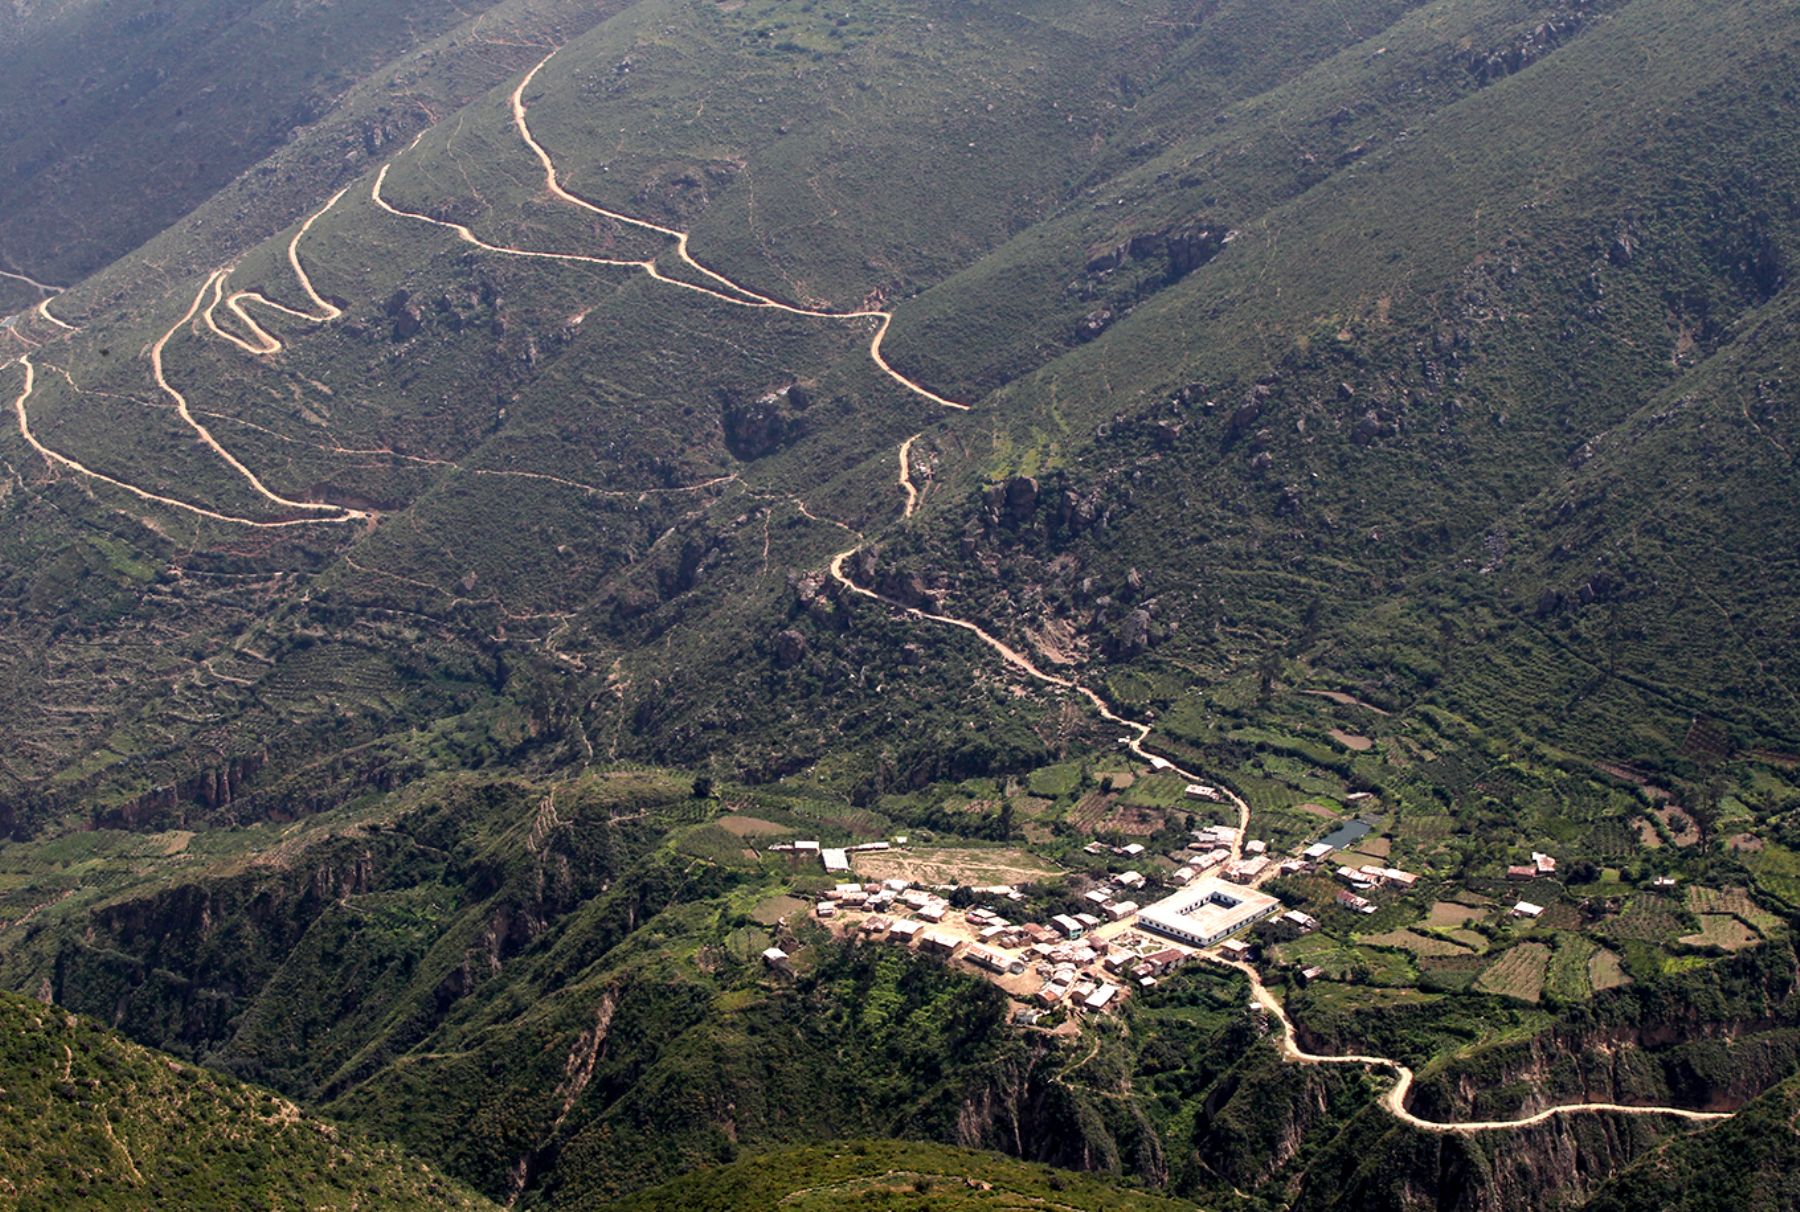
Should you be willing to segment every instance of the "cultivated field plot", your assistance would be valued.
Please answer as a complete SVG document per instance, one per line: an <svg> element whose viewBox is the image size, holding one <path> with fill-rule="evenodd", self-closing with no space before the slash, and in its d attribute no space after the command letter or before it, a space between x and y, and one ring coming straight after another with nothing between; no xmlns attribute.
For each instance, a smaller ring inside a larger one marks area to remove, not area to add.
<svg viewBox="0 0 1800 1212"><path fill-rule="evenodd" d="M750 914L752 919L764 925L773 925L784 918L793 919L805 914L811 907L810 902L790 895L783 894L771 897L757 904Z"/></svg>
<svg viewBox="0 0 1800 1212"><path fill-rule="evenodd" d="M1666 941L1683 932L1684 926L1671 901L1663 897L1651 895L1640 895L1632 898L1621 913L1603 922L1604 931L1616 938L1651 942Z"/></svg>
<svg viewBox="0 0 1800 1212"><path fill-rule="evenodd" d="M1547 969L1544 984L1545 993L1564 1000L1578 1000L1590 997L1593 987L1590 975L1592 962L1599 949L1598 944L1580 935L1564 935L1559 937Z"/></svg>
<svg viewBox="0 0 1800 1212"><path fill-rule="evenodd" d="M1372 945L1396 947L1412 952L1415 956L1432 958L1470 954L1470 949L1447 939L1420 934L1408 929L1400 929L1379 934L1363 936L1362 941Z"/></svg>
<svg viewBox="0 0 1800 1212"><path fill-rule="evenodd" d="M1625 974L1621 959L1618 954L1606 948L1600 948L1590 958L1588 964L1588 980L1594 991L1598 992L1630 983L1630 978Z"/></svg>
<svg viewBox="0 0 1800 1212"><path fill-rule="evenodd" d="M1757 933L1736 917L1728 914L1699 914L1701 928L1697 933L1681 936L1678 941L1689 946L1712 946L1728 951L1740 950L1756 945L1761 941Z"/></svg>
<svg viewBox="0 0 1800 1212"><path fill-rule="evenodd" d="M1474 986L1479 991L1513 998L1535 1004L1540 1000L1544 985L1547 965L1551 955L1551 948L1543 943L1527 942L1508 950L1483 971Z"/></svg>
<svg viewBox="0 0 1800 1212"><path fill-rule="evenodd" d="M1426 919L1426 925L1435 928L1454 928L1485 919L1491 910L1488 908L1441 900L1433 903Z"/></svg>
<svg viewBox="0 0 1800 1212"><path fill-rule="evenodd" d="M1776 915L1758 907L1751 899L1746 888L1728 887L1724 889L1714 889L1691 885L1687 888L1687 908L1695 914L1728 914L1736 917L1766 937L1781 926L1782 920Z"/></svg>
<svg viewBox="0 0 1800 1212"><path fill-rule="evenodd" d="M1164 773L1155 773L1136 779L1122 797L1125 804L1136 806L1163 808L1171 808L1182 802L1185 797L1186 780L1178 776Z"/></svg>
<svg viewBox="0 0 1800 1212"><path fill-rule="evenodd" d="M720 828L740 838L747 838L767 836L790 836L795 832L792 827L751 816L729 815L721 818L716 822Z"/></svg>
<svg viewBox="0 0 1800 1212"><path fill-rule="evenodd" d="M1454 833L1455 823L1451 816L1440 814L1423 814L1404 816L1396 828L1397 835L1404 840L1415 842L1428 842L1441 841Z"/></svg>
<svg viewBox="0 0 1800 1212"><path fill-rule="evenodd" d="M1299 967L1318 966L1332 979L1360 979L1371 984L1400 987L1417 984L1412 962L1405 955L1373 948L1346 944L1323 934L1314 934L1293 942L1282 944L1276 948L1277 957L1284 963Z"/></svg>
<svg viewBox="0 0 1800 1212"><path fill-rule="evenodd" d="M1059 876L1058 869L1026 851L1016 848L947 848L857 853L852 860L856 873L865 880L906 879L930 886L945 884L1015 884L1042 880Z"/></svg>
<svg viewBox="0 0 1800 1212"><path fill-rule="evenodd" d="M1087 794L1071 809L1068 819L1071 826L1082 833L1092 833L1096 831L1100 823L1111 814L1116 797L1105 792L1095 791Z"/></svg>

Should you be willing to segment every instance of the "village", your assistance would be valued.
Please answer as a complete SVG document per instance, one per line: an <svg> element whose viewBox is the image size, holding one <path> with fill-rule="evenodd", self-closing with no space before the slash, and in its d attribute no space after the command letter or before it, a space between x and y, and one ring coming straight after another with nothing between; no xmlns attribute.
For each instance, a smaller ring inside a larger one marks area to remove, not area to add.
<svg viewBox="0 0 1800 1212"><path fill-rule="evenodd" d="M910 949L968 967L1007 993L1014 1003L1013 1022L1030 1027L1048 1019L1073 1030L1083 1015L1114 1012L1134 991L1153 988L1172 971L1208 955L1244 962L1256 955L1256 944L1244 935L1266 921L1265 937L1294 939L1318 929L1318 920L1261 889L1279 876L1327 871L1342 884L1336 903L1353 912L1373 913L1372 893L1381 888L1412 889L1420 876L1391 866L1332 864L1332 854L1368 831L1368 825L1356 820L1288 856L1276 856L1264 840L1244 837L1238 827L1216 823L1190 830L1185 848L1158 856L1136 841L1113 847L1093 840L1084 853L1130 864L1080 893L1081 909L1027 921L1026 895L1016 884L937 884L901 877L854 880L857 858L907 847L907 836L834 849L806 839L775 843L766 850L804 860L816 856L826 873L841 877L831 890L811 903L809 917L836 935ZM791 957L778 947L769 947L762 958L772 970L787 971ZM1190 801L1217 802L1218 790L1194 783L1184 793ZM1532 877L1555 869L1555 859L1535 853ZM1533 917L1539 908L1521 901L1515 911Z"/></svg>

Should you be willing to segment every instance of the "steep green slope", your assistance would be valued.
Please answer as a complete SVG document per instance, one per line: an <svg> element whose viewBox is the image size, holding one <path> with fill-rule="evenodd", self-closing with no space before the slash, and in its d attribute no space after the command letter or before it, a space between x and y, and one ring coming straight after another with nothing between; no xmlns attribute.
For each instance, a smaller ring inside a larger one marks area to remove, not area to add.
<svg viewBox="0 0 1800 1212"><path fill-rule="evenodd" d="M644 0L578 22L514 4L492 10L522 36L420 76L438 122L398 121L346 160L316 131L68 299L78 335L25 315L9 339L33 343L29 428L7 427L0 508L0 822L15 839L0 870L0 976L393 1138L497 1199L581 1207L764 1147L875 1134L945 1140L1136 1177L1192 1198L1520 1208L1585 1196L1680 1125L1594 1114L1472 1140L1415 1132L1374 1104L1386 1077L1283 1064L1236 977L1206 969L1131 1000L1126 1031L1092 1030L1078 1051L1005 1026L1005 1002L968 975L758 914L824 879L749 849L691 781L705 770L780 830L852 842L907 828L960 842L1014 841L1060 869L1103 874L1081 846L1151 808L1156 853L1185 846L1182 787L1118 758L1118 727L944 618L966 620L1154 727L1154 747L1242 793L1273 845L1291 847L1358 811L1426 884L1358 919L1317 879L1271 885L1324 920L1321 983L1282 994L1313 1045L1405 1058L1421 1113L1512 1117L1553 1096L1732 1109L1793 1072L1794 964L1782 915L1800 908L1793 536L1793 250L1800 239L1796 13L1773 0L1159 5L741 5ZM1504 869L1539 847L1561 856L1565 875L1517 888ZM796 981L769 979L755 955L776 936L802 956ZM512 104L515 89L536 142L586 204L552 193ZM246 198L280 235L252 247L231 221ZM1475 898L1476 929L1437 924L1437 895ZM239 289L272 335L273 355L223 300ZM378 112L385 76L346 101L340 124ZM1552 904L1544 922L1504 916L1521 894ZM1034 911L1074 901L1075 884L1035 892Z"/></svg>
<svg viewBox="0 0 1800 1212"><path fill-rule="evenodd" d="M285 1100L147 1050L64 1010L0 993L0 1087L7 1114L0 1117L0 1187L9 1206L21 1209L142 1207L483 1208L492 1205L402 1154L305 1115Z"/></svg>
<svg viewBox="0 0 1800 1212"><path fill-rule="evenodd" d="M850 1203L894 1209L933 1209L1036 1208L1061 1205L1097 1212L1134 1212L1187 1206L1146 1195L1125 1192L1070 1172L1027 1166L999 1155L936 1146L876 1141L853 1141L801 1149L780 1150L676 1180L616 1203L621 1212L651 1212L663 1209L692 1209L696 1212L771 1208L834 1209Z"/></svg>
<svg viewBox="0 0 1800 1212"><path fill-rule="evenodd" d="M1717 1207L1772 1208L1792 1206L1800 1197L1794 1166L1797 1138L1794 1125L1800 1106L1795 1082L1790 1078L1747 1105L1733 1122L1696 1138L1670 1142L1624 1171L1582 1206L1598 1212L1618 1212L1655 1205L1680 1210Z"/></svg>

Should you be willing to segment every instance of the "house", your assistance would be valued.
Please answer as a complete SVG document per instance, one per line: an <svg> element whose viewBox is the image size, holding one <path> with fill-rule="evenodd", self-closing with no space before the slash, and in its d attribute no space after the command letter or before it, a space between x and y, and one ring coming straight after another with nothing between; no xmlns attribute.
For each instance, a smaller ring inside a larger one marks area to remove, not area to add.
<svg viewBox="0 0 1800 1212"><path fill-rule="evenodd" d="M1117 849L1116 853L1126 857L1135 857L1144 853L1146 848L1143 844L1137 843L1131 843Z"/></svg>
<svg viewBox="0 0 1800 1212"><path fill-rule="evenodd" d="M1196 877L1197 873L1193 867L1184 865L1177 868L1170 878L1176 883L1181 884L1189 883Z"/></svg>
<svg viewBox="0 0 1800 1212"><path fill-rule="evenodd" d="M875 841L857 844L848 848L855 852L877 852L890 850L890 844L885 841Z"/></svg>
<svg viewBox="0 0 1800 1212"><path fill-rule="evenodd" d="M921 950L947 957L953 955L962 942L956 935L940 931L926 931L922 936L920 942Z"/></svg>
<svg viewBox="0 0 1800 1212"><path fill-rule="evenodd" d="M883 881L883 888L896 894L905 893L910 886L909 880L898 878L891 878Z"/></svg>
<svg viewBox="0 0 1800 1212"><path fill-rule="evenodd" d="M872 915L863 921L858 928L863 934L871 937L887 930L892 923L889 919L876 915Z"/></svg>
<svg viewBox="0 0 1800 1212"><path fill-rule="evenodd" d="M1053 942L1058 938L1058 934L1053 930L1039 923L1026 923L1020 927L1021 932L1035 944L1045 944Z"/></svg>
<svg viewBox="0 0 1800 1212"><path fill-rule="evenodd" d="M1249 943L1241 939L1228 939L1221 944L1221 950L1227 957L1239 960L1244 960L1248 959L1253 949Z"/></svg>
<svg viewBox="0 0 1800 1212"><path fill-rule="evenodd" d="M1545 876L1554 874L1557 867L1557 860L1548 854L1533 851L1531 858L1537 874Z"/></svg>
<svg viewBox="0 0 1800 1212"><path fill-rule="evenodd" d="M933 899L930 894L922 890L915 889L902 892L899 898L903 904L915 910L921 909L931 903Z"/></svg>
<svg viewBox="0 0 1800 1212"><path fill-rule="evenodd" d="M1364 898L1347 890L1340 890L1336 895L1336 900L1339 905L1357 912L1365 914L1373 914L1376 910L1376 906Z"/></svg>
<svg viewBox="0 0 1800 1212"><path fill-rule="evenodd" d="M1225 847L1216 847L1203 855L1195 862L1195 866L1202 871L1215 867L1230 859L1230 850Z"/></svg>
<svg viewBox="0 0 1800 1212"><path fill-rule="evenodd" d="M1044 985L1035 996L1045 1007L1053 1007L1061 1003L1067 991L1066 986L1059 985L1052 982Z"/></svg>
<svg viewBox="0 0 1800 1212"><path fill-rule="evenodd" d="M1100 855L1108 852L1108 848L1102 843L1098 841L1092 841L1082 848L1084 852L1090 855Z"/></svg>
<svg viewBox="0 0 1800 1212"><path fill-rule="evenodd" d="M1153 770L1160 771L1166 770L1172 768L1172 763L1166 759L1155 755L1149 755L1148 760Z"/></svg>
<svg viewBox="0 0 1800 1212"><path fill-rule="evenodd" d="M1166 948L1143 957L1142 966L1147 966L1153 974L1159 974L1173 969L1186 962L1189 954L1177 948Z"/></svg>
<svg viewBox="0 0 1800 1212"><path fill-rule="evenodd" d="M1363 872L1341 864L1335 871L1335 875L1355 888L1366 889L1371 886L1372 882Z"/></svg>
<svg viewBox="0 0 1800 1212"><path fill-rule="evenodd" d="M1324 968L1317 966L1309 966L1300 970L1299 977L1302 984L1309 984L1325 975Z"/></svg>
<svg viewBox="0 0 1800 1212"><path fill-rule="evenodd" d="M1507 879L1515 881L1529 881L1535 879L1539 873L1535 864L1510 865L1506 871Z"/></svg>
<svg viewBox="0 0 1800 1212"><path fill-rule="evenodd" d="M1042 1016L1041 1012L1035 1009L1027 1007L1020 1007L1013 1012L1011 1020L1015 1025L1028 1026L1034 1026Z"/></svg>
<svg viewBox="0 0 1800 1212"><path fill-rule="evenodd" d="M814 853L818 853L821 848L820 843L815 840L804 840L792 842L792 849L797 852Z"/></svg>
<svg viewBox="0 0 1800 1212"><path fill-rule="evenodd" d="M1128 870L1115 876L1115 882L1125 888L1140 888L1144 886L1147 878L1141 873L1135 870Z"/></svg>
<svg viewBox="0 0 1800 1212"><path fill-rule="evenodd" d="M1138 902L1126 900L1112 903L1105 907L1105 911L1109 919L1116 922L1129 917L1138 911L1139 907Z"/></svg>
<svg viewBox="0 0 1800 1212"><path fill-rule="evenodd" d="M1307 846L1302 853L1302 857L1309 861L1318 861L1330 853L1335 848L1328 843L1320 842Z"/></svg>
<svg viewBox="0 0 1800 1212"><path fill-rule="evenodd" d="M1404 889L1411 889L1416 885L1419 879L1418 875L1399 869L1390 867L1381 869L1385 882L1392 886Z"/></svg>
<svg viewBox="0 0 1800 1212"><path fill-rule="evenodd" d="M870 899L866 893L858 891L839 895L838 899L845 907L862 908Z"/></svg>
<svg viewBox="0 0 1800 1212"><path fill-rule="evenodd" d="M1272 864L1270 860L1265 854L1240 859L1228 864L1224 872L1224 878L1235 883L1246 884L1253 882Z"/></svg>
<svg viewBox="0 0 1800 1212"><path fill-rule="evenodd" d="M833 917L837 914L837 906L835 902L827 900L818 902L816 906L816 914L821 919Z"/></svg>
<svg viewBox="0 0 1800 1212"><path fill-rule="evenodd" d="M1652 880L1652 887L1661 889L1674 888L1678 882L1675 876L1659 876Z"/></svg>
<svg viewBox="0 0 1800 1212"><path fill-rule="evenodd" d="M851 869L846 850L841 848L824 848L819 852L825 870L829 873L847 872Z"/></svg>
<svg viewBox="0 0 1800 1212"><path fill-rule="evenodd" d="M772 946L762 951L762 957L766 965L772 969L779 971L788 971L790 967L789 963L790 957L786 952L777 947Z"/></svg>
<svg viewBox="0 0 1800 1212"><path fill-rule="evenodd" d="M1003 975L1021 975L1025 970L1024 961L979 945L973 945L966 952L964 958L985 969Z"/></svg>
<svg viewBox="0 0 1800 1212"><path fill-rule="evenodd" d="M1288 858L1277 863L1276 868L1279 873L1286 875L1299 873L1305 871L1308 865L1304 860L1297 858Z"/></svg>
<svg viewBox="0 0 1800 1212"><path fill-rule="evenodd" d="M1103 1010L1110 1004L1119 992L1118 987L1102 984L1086 997L1083 1003L1085 1008L1096 1011Z"/></svg>
<svg viewBox="0 0 1800 1212"><path fill-rule="evenodd" d="M1302 933L1309 932L1317 928L1319 924L1316 919L1299 910L1291 910L1281 915L1281 919Z"/></svg>
<svg viewBox="0 0 1800 1212"><path fill-rule="evenodd" d="M1066 914L1061 914L1052 918L1052 923L1063 936L1069 938L1079 938L1085 933L1085 929L1080 922Z"/></svg>
<svg viewBox="0 0 1800 1212"><path fill-rule="evenodd" d="M1084 900L1097 907L1104 907L1111 898L1110 893L1104 889L1095 889L1084 894Z"/></svg>
<svg viewBox="0 0 1800 1212"><path fill-rule="evenodd" d="M1102 924L1100 918L1092 914L1086 913L1079 913L1075 915L1075 919L1083 928L1083 933L1098 927Z"/></svg>
<svg viewBox="0 0 1800 1212"><path fill-rule="evenodd" d="M899 920L892 923L888 931L889 939L902 945L907 945L924 930L924 926L919 922L904 920Z"/></svg>
<svg viewBox="0 0 1800 1212"><path fill-rule="evenodd" d="M919 919L932 924L937 924L942 922L948 911L948 906L945 902L933 901L918 909L915 914Z"/></svg>
<svg viewBox="0 0 1800 1212"><path fill-rule="evenodd" d="M1184 791L1185 796L1190 799L1216 802L1222 798L1217 788L1202 784L1193 783L1186 785Z"/></svg>
<svg viewBox="0 0 1800 1212"><path fill-rule="evenodd" d="M1244 849L1246 853L1254 855L1264 854L1267 849L1267 843L1260 839L1254 839L1245 843Z"/></svg>
<svg viewBox="0 0 1800 1212"><path fill-rule="evenodd" d="M1515 916L1531 919L1537 918L1545 911L1542 906L1526 901L1521 900L1514 905L1512 912Z"/></svg>

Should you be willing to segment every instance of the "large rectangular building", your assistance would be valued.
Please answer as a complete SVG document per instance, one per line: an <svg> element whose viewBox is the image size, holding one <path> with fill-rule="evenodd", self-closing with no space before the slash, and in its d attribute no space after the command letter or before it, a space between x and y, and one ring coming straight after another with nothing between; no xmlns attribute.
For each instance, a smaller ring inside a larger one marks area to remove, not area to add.
<svg viewBox="0 0 1800 1212"><path fill-rule="evenodd" d="M1235 885L1214 877L1202 877L1178 892L1141 910L1136 921L1143 928L1194 946L1212 946L1233 933L1280 910L1282 904L1275 898L1251 888Z"/></svg>

